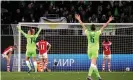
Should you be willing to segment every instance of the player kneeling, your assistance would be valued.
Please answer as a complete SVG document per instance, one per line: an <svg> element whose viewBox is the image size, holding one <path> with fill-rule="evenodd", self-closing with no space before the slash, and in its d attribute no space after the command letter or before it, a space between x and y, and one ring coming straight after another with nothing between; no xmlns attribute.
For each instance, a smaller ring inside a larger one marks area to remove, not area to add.
<svg viewBox="0 0 133 80"><path fill-rule="evenodd" d="M3 58L5 58L7 62L7 71L10 72L10 61L12 54L13 50L17 48L17 46L15 44L14 46L10 46L4 50L4 52L2 54Z"/></svg>
<svg viewBox="0 0 133 80"><path fill-rule="evenodd" d="M108 71L111 72L110 68L111 66L111 54L110 45L112 44L108 39L107 37L104 42L103 40L102 46L103 44L103 59L104 57L103 62L102 69L104 72L105 69L105 65L107 59L108 61Z"/></svg>
<svg viewBox="0 0 133 80"><path fill-rule="evenodd" d="M38 72L44 72L44 65L41 60L38 60L37 63L37 68ZM51 72L51 70L47 68L45 69L47 72Z"/></svg>
<svg viewBox="0 0 133 80"><path fill-rule="evenodd" d="M47 68L48 62L48 54L47 54L49 51L51 47L51 45L50 45L45 39L41 40L38 42L36 44L38 48L39 52L39 58L41 62L40 61L38 66L40 65L44 65L43 68L43 70L45 70L49 71L48 66ZM42 67L40 67L40 68L41 68ZM38 67L38 68L39 68L39 67Z"/></svg>
<svg viewBox="0 0 133 80"><path fill-rule="evenodd" d="M37 68L38 72L43 72L44 70L44 66L41 60L38 60L37 63Z"/></svg>

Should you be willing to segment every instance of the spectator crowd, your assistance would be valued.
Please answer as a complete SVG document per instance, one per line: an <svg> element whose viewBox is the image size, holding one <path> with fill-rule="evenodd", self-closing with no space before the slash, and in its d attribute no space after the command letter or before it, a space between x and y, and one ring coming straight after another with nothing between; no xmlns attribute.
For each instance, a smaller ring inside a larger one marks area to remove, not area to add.
<svg viewBox="0 0 133 80"><path fill-rule="evenodd" d="M66 17L68 23L75 23L77 22L74 17L74 16L76 13L80 14L83 21L84 22L91 23L89 22L98 23L102 23L106 22L109 16L112 15L114 18L113 23L129 23L133 22L133 1L96 1L2 1L1 4L1 23L4 24L11 24L11 23L15 24L19 22L39 22L40 17L45 17L50 14L58 15L56 16L57 18L62 17Z"/></svg>

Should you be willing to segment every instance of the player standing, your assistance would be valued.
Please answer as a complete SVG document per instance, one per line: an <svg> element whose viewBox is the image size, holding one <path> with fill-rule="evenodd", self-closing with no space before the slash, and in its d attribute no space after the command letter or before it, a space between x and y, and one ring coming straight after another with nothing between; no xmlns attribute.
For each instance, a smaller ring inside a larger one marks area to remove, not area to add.
<svg viewBox="0 0 133 80"><path fill-rule="evenodd" d="M103 41L102 46L103 44L103 60L102 69L104 72L105 68L106 58L108 61L108 71L111 72L110 68L111 62L110 64L111 60L111 51L110 47L112 43L112 42L107 39L109 38L107 38Z"/></svg>
<svg viewBox="0 0 133 80"><path fill-rule="evenodd" d="M47 66L48 64L48 54L47 54L49 51L51 47L51 45L44 39L42 40L41 40L38 42L36 44L38 48L39 52L39 57L42 63L39 64L45 65L44 66L44 70L47 69L48 70Z"/></svg>
<svg viewBox="0 0 133 80"><path fill-rule="evenodd" d="M3 58L5 58L7 62L7 71L10 72L10 61L12 54L13 50L17 48L17 46L15 44L14 46L10 46L6 48L2 54Z"/></svg>
<svg viewBox="0 0 133 80"><path fill-rule="evenodd" d="M99 38L101 33L108 24L109 23L112 21L112 15L109 19L102 27L99 31L96 31L96 29L94 23L91 27L91 31L88 31L86 27L83 23L80 18L80 15L76 14L75 17L80 23L83 29L84 30L88 40L88 56L91 60L91 63L88 75L88 79L87 77L88 80L92 80L91 76L93 72L93 70L99 79L100 80L102 80L99 74L99 72L97 68L96 62L98 57L99 43Z"/></svg>
<svg viewBox="0 0 133 80"><path fill-rule="evenodd" d="M28 30L28 34L27 34L20 29L20 27L18 27L18 29L25 37L26 39L27 37L26 53L26 63L29 69L28 73L31 72L32 69L31 68L29 60L31 56L32 58L35 70L35 72L37 72L37 68L36 55L36 40L38 36L41 31L41 27L39 30L35 35L35 30L31 28L32 29Z"/></svg>

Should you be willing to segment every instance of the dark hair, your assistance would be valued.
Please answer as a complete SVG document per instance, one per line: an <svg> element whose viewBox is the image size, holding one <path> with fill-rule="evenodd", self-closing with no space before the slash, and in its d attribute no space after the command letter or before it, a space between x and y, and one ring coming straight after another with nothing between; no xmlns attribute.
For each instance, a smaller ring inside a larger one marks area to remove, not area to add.
<svg viewBox="0 0 133 80"><path fill-rule="evenodd" d="M106 37L105 42L108 42L110 40L107 38Z"/></svg>
<svg viewBox="0 0 133 80"><path fill-rule="evenodd" d="M46 38L42 36L39 36L39 40L46 40Z"/></svg>
<svg viewBox="0 0 133 80"><path fill-rule="evenodd" d="M94 31L96 30L96 28L94 24L91 25L91 30Z"/></svg>
<svg viewBox="0 0 133 80"><path fill-rule="evenodd" d="M46 40L46 37L43 37L43 40Z"/></svg>

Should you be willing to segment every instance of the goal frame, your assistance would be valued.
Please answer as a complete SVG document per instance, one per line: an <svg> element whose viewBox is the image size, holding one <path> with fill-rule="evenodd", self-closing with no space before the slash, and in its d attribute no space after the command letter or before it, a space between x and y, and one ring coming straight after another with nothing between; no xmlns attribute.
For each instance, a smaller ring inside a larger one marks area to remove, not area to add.
<svg viewBox="0 0 133 80"><path fill-rule="evenodd" d="M31 23L27 22L21 22L17 25L20 27L21 30L21 25L43 25L43 24L46 25L56 24L65 25L80 25L80 23L38 23L34 22L36 23L29 22ZM19 38L18 36L18 72L21 72L21 33L19 30L18 34ZM109 25L132 25L133 27L133 23L109 23ZM84 23L84 25L91 25L93 24L98 25L102 25L106 23ZM31 26L33 27L35 26Z"/></svg>

